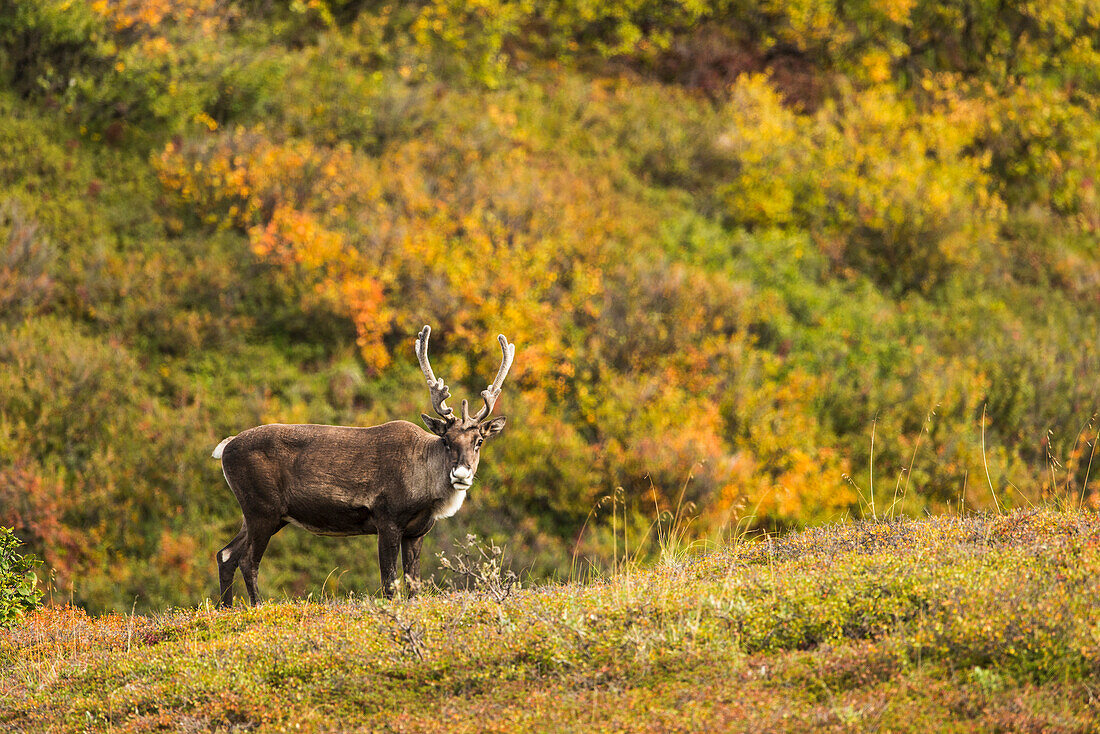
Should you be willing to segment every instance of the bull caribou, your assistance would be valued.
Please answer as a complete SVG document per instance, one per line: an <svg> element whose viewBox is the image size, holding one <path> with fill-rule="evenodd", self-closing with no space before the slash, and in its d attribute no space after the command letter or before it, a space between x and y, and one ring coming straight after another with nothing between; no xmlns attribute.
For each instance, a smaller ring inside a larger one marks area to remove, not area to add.
<svg viewBox="0 0 1100 734"><path fill-rule="evenodd" d="M483 443L503 431L505 416L489 419L513 360L515 348L502 334L497 337L504 355L494 381L481 394L485 405L471 417L467 400L461 402L461 418L445 402L451 395L443 379L435 376L428 359L429 326L425 325L416 338L415 351L428 385L432 405L438 417L420 414L428 431L402 419L370 427L268 424L248 429L219 443L211 456L221 461L223 473L242 510L243 524L236 536L217 553L221 605L231 606L235 571L240 569L251 604L258 604L257 573L270 538L289 523L319 535L342 536L376 534L383 594L389 599L396 592L398 556L400 552L409 597L415 595L420 579L420 553L424 537L439 519L451 517L460 509L475 478Z"/></svg>

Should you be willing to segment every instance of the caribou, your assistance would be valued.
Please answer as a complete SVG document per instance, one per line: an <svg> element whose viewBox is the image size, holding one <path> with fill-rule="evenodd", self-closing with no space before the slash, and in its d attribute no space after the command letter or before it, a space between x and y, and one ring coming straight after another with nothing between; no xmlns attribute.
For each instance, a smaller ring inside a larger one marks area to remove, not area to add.
<svg viewBox="0 0 1100 734"><path fill-rule="evenodd" d="M506 424L504 415L489 419L513 361L515 348L503 335L497 336L503 355L495 380L481 393L485 405L471 417L467 400L461 402L461 418L445 402L451 394L443 379L435 376L428 359L429 325L425 325L415 340L415 352L427 382L436 417L420 414L428 431L402 419L370 427L270 424L260 425L223 440L213 451L243 514L242 528L217 555L221 606L232 606L234 574L239 568L252 606L258 603L257 572L271 537L289 523L319 535L342 536L376 534L383 595L391 599L397 589L397 565L400 552L408 597L414 596L420 583L420 555L423 539L439 519L451 517L460 509L475 478L483 442L499 434Z"/></svg>

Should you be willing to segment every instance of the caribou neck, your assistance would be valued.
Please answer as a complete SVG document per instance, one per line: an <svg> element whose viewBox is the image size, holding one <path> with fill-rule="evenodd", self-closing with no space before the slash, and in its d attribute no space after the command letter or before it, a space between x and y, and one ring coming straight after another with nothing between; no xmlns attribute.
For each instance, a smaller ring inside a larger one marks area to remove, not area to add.
<svg viewBox="0 0 1100 734"><path fill-rule="evenodd" d="M445 441L439 437L434 437L429 446L429 452L430 460L427 465L432 466L430 484L430 493L433 499L447 499L453 494L454 490L450 482L450 460Z"/></svg>

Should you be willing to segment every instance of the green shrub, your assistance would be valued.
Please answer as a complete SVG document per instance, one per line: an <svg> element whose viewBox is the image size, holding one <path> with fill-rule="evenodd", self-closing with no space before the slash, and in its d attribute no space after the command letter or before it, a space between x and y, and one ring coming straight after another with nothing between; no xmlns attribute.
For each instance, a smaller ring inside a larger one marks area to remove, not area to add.
<svg viewBox="0 0 1100 734"><path fill-rule="evenodd" d="M64 92L75 72L90 63L103 57L103 48L100 42L100 23L87 4L55 0L14 0L5 4L4 12L0 13L0 65L9 84L23 95L42 94L56 95Z"/></svg>
<svg viewBox="0 0 1100 734"><path fill-rule="evenodd" d="M38 577L34 570L41 562L32 555L25 555L15 552L22 544L14 535L11 529L0 527L0 628L12 627L20 621L25 613L38 605L43 592L38 586Z"/></svg>

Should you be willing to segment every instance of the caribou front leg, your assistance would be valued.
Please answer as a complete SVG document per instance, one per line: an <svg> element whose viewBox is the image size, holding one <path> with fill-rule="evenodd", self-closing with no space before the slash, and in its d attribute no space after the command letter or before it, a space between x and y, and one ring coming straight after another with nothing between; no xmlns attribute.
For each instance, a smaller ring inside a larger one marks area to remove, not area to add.
<svg viewBox="0 0 1100 734"><path fill-rule="evenodd" d="M419 591L421 585L420 570L420 556L424 535L414 538L406 537L402 538L402 546L403 566L407 597L411 599L415 597Z"/></svg>

